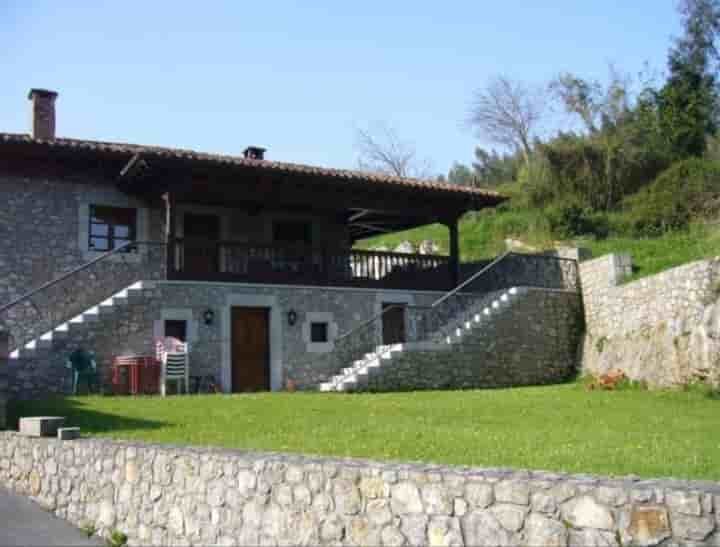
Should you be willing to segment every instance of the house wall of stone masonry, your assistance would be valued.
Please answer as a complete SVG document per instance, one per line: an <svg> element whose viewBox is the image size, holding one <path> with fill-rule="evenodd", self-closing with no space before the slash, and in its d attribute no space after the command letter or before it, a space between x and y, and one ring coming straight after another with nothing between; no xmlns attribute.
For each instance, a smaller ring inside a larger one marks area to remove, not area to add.
<svg viewBox="0 0 720 547"><path fill-rule="evenodd" d="M64 175L60 177L22 176L0 173L0 272L0 306L49 281L86 263L101 254L88 250L88 214L90 204L137 208L138 212L138 240L162 242L164 232L164 211L118 190L115 181L92 177ZM47 290L42 291L30 301L0 315L0 328L9 331L13 338L10 344L13 348L51 329L64 321L97 304L136 281L161 279L165 277L165 249L161 246L141 246L138 254L114 256L111 260L105 260ZM273 239L272 228L274 221L303 218L311 222L313 242L343 247L349 243L347 227L334 218L312 217L268 211L255 215L229 208L182 204L176 206L177 234L182 237L184 213L210 213L219 216L222 239L229 241L269 243Z"/></svg>
<svg viewBox="0 0 720 547"><path fill-rule="evenodd" d="M718 545L720 486L716 483L660 480L618 479L542 472L374 462L191 447L175 447L94 439L70 441L23 437L7 431L0 434L0 485L32 498L54 514L78 526L90 526L105 538L116 530L127 534L129 545L458 545L529 546ZM145 426L153 427L151 417Z"/></svg>
<svg viewBox="0 0 720 547"><path fill-rule="evenodd" d="M383 303L403 303L426 307L442 294L434 292L412 292L359 289L181 282L157 282L153 288L143 290L143 295L133 295L129 301L100 316L99 320L77 326L72 325L68 338L57 342L52 350L41 349L36 356L10 361L9 374L10 392L13 398L30 399L66 390L68 373L63 364L70 352L79 346L96 352L100 376L106 389L110 388L112 357L128 353L155 354L153 343L163 319L183 318L189 321L190 375L212 375L228 392L231 388L230 361L230 309L235 306L266 307L270 309L271 337L270 354L273 389L283 389L291 378L300 389L315 387L349 364L330 361L326 358L333 345L317 347L309 341L310 322L320 320L328 323L331 339L379 313ZM287 317L291 309L297 313L297 322L290 326ZM210 325L204 322L204 313L209 310L215 314ZM381 333L377 330L378 344Z"/></svg>
<svg viewBox="0 0 720 547"><path fill-rule="evenodd" d="M582 290L585 313L586 334L583 346L583 369L590 374L601 374L613 369L621 369L632 379L646 382L652 386L668 386L703 380L717 385L720 380L720 258L690 263L640 280L622 284L623 280L633 272L630 255L609 255L592 260L580 264Z"/></svg>
<svg viewBox="0 0 720 547"><path fill-rule="evenodd" d="M118 191L113 183L79 178L47 178L0 175L0 280L0 304L4 304L43 284L87 262L99 254L87 250L87 214L90 203L138 208L141 227L140 239L161 240L162 215L159 210L150 210L148 205ZM105 261L37 295L33 299L0 315L0 328L12 334L11 348L31 339L103 300L124 287L140 279L156 279L163 276L164 250L160 247L143 247L137 255L126 255Z"/></svg>
<svg viewBox="0 0 720 547"><path fill-rule="evenodd" d="M377 373L370 376L367 389L373 391L421 389L508 387L526 385L538 385L561 382L571 377L577 370L578 352L582 331L582 305L579 294L572 292L537 289L520 289L520 293L510 305L444 351L408 351L397 355Z"/></svg>

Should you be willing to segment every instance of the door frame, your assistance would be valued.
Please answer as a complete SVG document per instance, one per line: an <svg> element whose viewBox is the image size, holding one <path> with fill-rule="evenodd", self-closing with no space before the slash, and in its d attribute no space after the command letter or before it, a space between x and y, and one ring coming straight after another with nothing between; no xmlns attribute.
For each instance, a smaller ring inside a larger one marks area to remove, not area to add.
<svg viewBox="0 0 720 547"><path fill-rule="evenodd" d="M414 295L410 293L392 292L379 291L376 295L376 304L375 302L376 315L381 315L383 304L402 304L406 306L404 319L405 327L405 341L413 339L407 306L412 306L416 303ZM379 321L379 326L377 330L379 344L382 344L383 336L383 332L382 321Z"/></svg>
<svg viewBox="0 0 720 547"><path fill-rule="evenodd" d="M269 315L269 351L270 391L278 391L283 389L283 323L276 295L239 294L227 294L224 305L221 309L221 343L222 347L221 364L221 386L224 393L232 393L232 331L231 324L233 307L267 308Z"/></svg>
<svg viewBox="0 0 720 547"><path fill-rule="evenodd" d="M267 382L265 386L263 386L262 391L271 390L270 343L270 308L264 307L232 306L230 310L231 326L230 338L231 346L231 372L231 387L231 392L236 393L243 393L243 390L235 390L233 384L234 368L235 364L233 352L233 338L235 314L237 310L243 311L262 312L266 324L265 343L267 348L267 352L263 366L264 370L264 374L266 374Z"/></svg>

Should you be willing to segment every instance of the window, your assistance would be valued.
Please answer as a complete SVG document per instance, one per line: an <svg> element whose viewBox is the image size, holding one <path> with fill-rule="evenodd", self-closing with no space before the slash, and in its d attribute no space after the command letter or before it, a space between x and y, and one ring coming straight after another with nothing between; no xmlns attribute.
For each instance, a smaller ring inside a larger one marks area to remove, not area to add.
<svg viewBox="0 0 720 547"><path fill-rule="evenodd" d="M328 342L328 323L324 322L312 322L311 325L311 336L310 343L324 343Z"/></svg>
<svg viewBox="0 0 720 547"><path fill-rule="evenodd" d="M275 242L296 243L304 243L309 244L312 242L311 231L311 223L302 221L276 221L273 225L273 239Z"/></svg>
<svg viewBox="0 0 720 547"><path fill-rule="evenodd" d="M91 205L89 220L89 250L105 252L109 251L136 240L137 224L137 210L133 208L126 208L106 206ZM131 250L127 248L124 252Z"/></svg>
<svg viewBox="0 0 720 547"><path fill-rule="evenodd" d="M187 322L184 320L165 320L164 329L166 339L168 337L175 338L183 342L187 342Z"/></svg>

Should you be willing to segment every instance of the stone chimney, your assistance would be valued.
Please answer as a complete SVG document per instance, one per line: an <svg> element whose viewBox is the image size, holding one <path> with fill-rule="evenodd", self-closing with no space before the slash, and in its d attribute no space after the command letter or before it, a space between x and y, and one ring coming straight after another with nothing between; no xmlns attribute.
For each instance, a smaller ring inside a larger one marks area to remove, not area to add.
<svg viewBox="0 0 720 547"><path fill-rule="evenodd" d="M248 159L252 159L263 160L266 150L266 148L255 146L249 146L243 151L243 156Z"/></svg>
<svg viewBox="0 0 720 547"><path fill-rule="evenodd" d="M42 89L31 89L27 98L31 101L32 107L32 129L31 134L33 139L51 140L55 138L56 121L55 108L55 103L58 93L54 91Z"/></svg>

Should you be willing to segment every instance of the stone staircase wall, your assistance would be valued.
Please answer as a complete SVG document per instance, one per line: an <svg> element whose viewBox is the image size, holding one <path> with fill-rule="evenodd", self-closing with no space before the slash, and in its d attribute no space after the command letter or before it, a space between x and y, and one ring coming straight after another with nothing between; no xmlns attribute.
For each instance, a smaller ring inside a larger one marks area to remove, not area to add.
<svg viewBox="0 0 720 547"><path fill-rule="evenodd" d="M488 388L546 384L563 381L574 374L578 361L578 349L581 338L582 306L580 295L571 292L536 289L522 289L521 294L480 327L468 331L460 341L427 351L409 349L393 354L378 372L369 376L365 385L359 385L357 390L381 391L458 388Z"/></svg>
<svg viewBox="0 0 720 547"><path fill-rule="evenodd" d="M32 349L22 347L9 361L8 372L9 396L16 399L32 399L67 392L69 372L65 365L68 355L79 346L95 353L100 381L107 388L110 382L112 356L128 353L154 354L152 335L154 317L158 316L161 301L159 289L146 283L145 288L127 289L127 295L113 298L96 307L97 313L84 313L82 322L68 322L66 331L52 331L53 337L49 340L38 340Z"/></svg>

